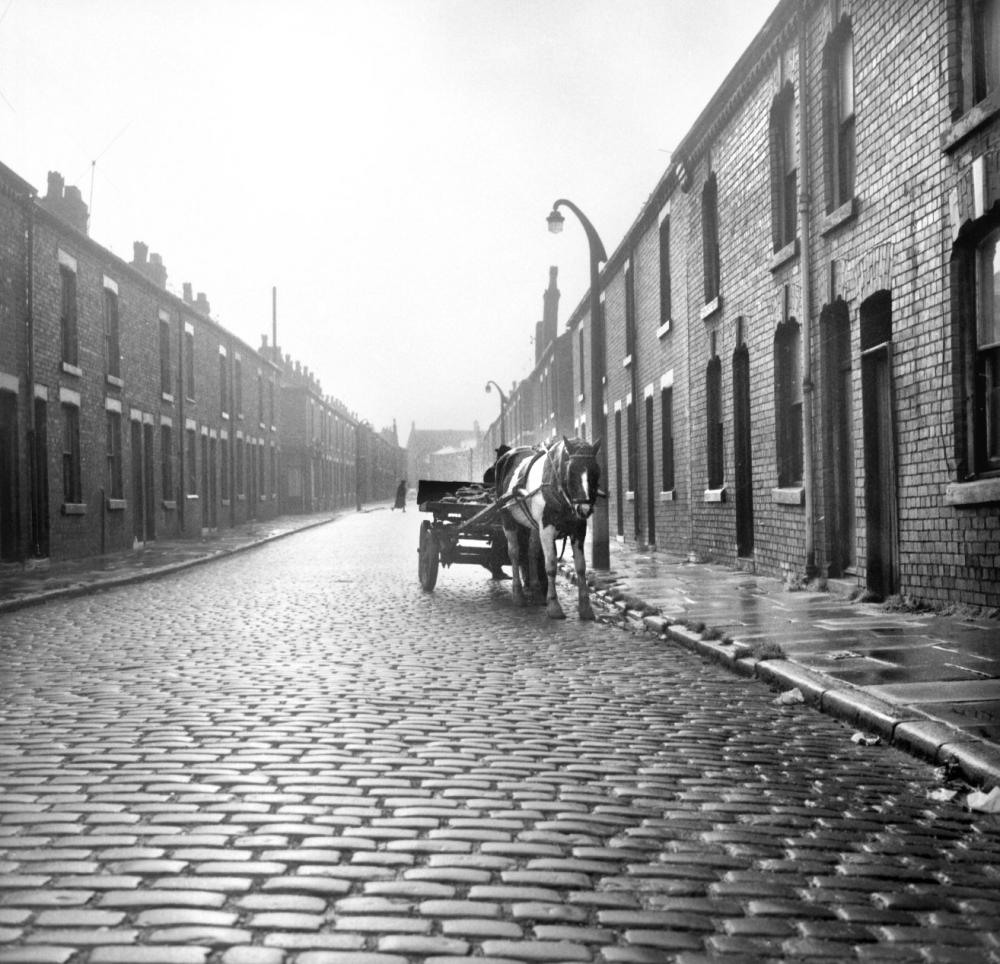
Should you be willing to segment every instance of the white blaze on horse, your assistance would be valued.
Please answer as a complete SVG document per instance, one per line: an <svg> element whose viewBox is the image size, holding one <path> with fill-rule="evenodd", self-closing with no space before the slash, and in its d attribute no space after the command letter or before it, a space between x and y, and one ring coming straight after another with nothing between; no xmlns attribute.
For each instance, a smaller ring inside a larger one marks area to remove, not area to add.
<svg viewBox="0 0 1000 964"><path fill-rule="evenodd" d="M526 527L539 537L547 577L546 610L550 618L566 618L556 595L556 539L569 537L577 576L579 616L582 620L594 620L586 578L583 547L588 522L598 497L605 494L599 490L600 472L597 456L601 442L590 443L564 437L543 448L516 447L500 457L495 466L496 492L503 509L500 514L507 541L512 570L513 598L517 605L526 605L522 576L518 530ZM534 595L538 590L537 553L528 550L528 591Z"/></svg>

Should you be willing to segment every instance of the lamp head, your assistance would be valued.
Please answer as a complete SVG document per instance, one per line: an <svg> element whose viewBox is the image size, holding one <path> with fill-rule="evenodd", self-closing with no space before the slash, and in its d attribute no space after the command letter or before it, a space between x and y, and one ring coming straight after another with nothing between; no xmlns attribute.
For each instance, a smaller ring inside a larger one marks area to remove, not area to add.
<svg viewBox="0 0 1000 964"><path fill-rule="evenodd" d="M552 233L556 234L561 232L563 228L565 219L557 209L553 208L547 218L548 230Z"/></svg>
<svg viewBox="0 0 1000 964"><path fill-rule="evenodd" d="M491 383L487 382L485 386L485 392L487 393L491 393Z"/></svg>

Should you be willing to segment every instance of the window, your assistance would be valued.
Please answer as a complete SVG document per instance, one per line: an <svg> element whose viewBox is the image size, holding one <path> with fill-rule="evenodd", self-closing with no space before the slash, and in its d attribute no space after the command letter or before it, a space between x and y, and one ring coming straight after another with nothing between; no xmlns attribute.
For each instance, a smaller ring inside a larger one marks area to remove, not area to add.
<svg viewBox="0 0 1000 964"><path fill-rule="evenodd" d="M794 95L792 85L786 83L772 104L770 126L772 193L772 227L774 251L778 251L795 241L797 231L797 170L796 165Z"/></svg>
<svg viewBox="0 0 1000 964"><path fill-rule="evenodd" d="M275 386L273 378L268 381L268 401L269 423L273 428L276 424L275 415Z"/></svg>
<svg viewBox="0 0 1000 964"><path fill-rule="evenodd" d="M159 323L160 376L160 382L161 394L172 395L171 372L171 334L169 320L161 316Z"/></svg>
<svg viewBox="0 0 1000 964"><path fill-rule="evenodd" d="M971 31L972 55L972 80L973 102L977 103L1000 88L1000 3L995 0L975 0L972 4L972 27Z"/></svg>
<svg viewBox="0 0 1000 964"><path fill-rule="evenodd" d="M633 259L631 258L625 262L624 271L625 299L625 336L626 340L625 349L626 358L630 358L634 355L636 346L636 323L635 282Z"/></svg>
<svg viewBox="0 0 1000 964"><path fill-rule="evenodd" d="M955 263L960 272L956 291L960 292L958 342L961 346L963 375L961 386L964 404L957 434L959 441L959 481L1000 473L1000 226L994 217L978 235L978 244L966 246Z"/></svg>
<svg viewBox="0 0 1000 964"><path fill-rule="evenodd" d="M581 323L578 330L579 369L580 380L579 385L579 392L581 396L586 396L586 390L585 354L584 337L584 328Z"/></svg>
<svg viewBox="0 0 1000 964"><path fill-rule="evenodd" d="M245 493L245 446L243 438L238 437L236 443L235 473L236 479L236 492L237 496L243 496Z"/></svg>
<svg viewBox="0 0 1000 964"><path fill-rule="evenodd" d="M198 491L197 457L197 434L195 428L188 428L185 432L186 462L185 468L186 482L186 495L191 496L196 496Z"/></svg>
<svg viewBox="0 0 1000 964"><path fill-rule="evenodd" d="M831 212L850 201L854 195L855 165L855 114L853 37L849 18L844 17L828 40L824 54L824 110L827 210Z"/></svg>
<svg viewBox="0 0 1000 964"><path fill-rule="evenodd" d="M195 397L195 356L194 333L193 328L186 325L184 336L184 358L185 380L185 396L192 401Z"/></svg>
<svg viewBox="0 0 1000 964"><path fill-rule="evenodd" d="M110 499L124 499L123 479L122 416L120 412L109 409L106 413L106 497Z"/></svg>
<svg viewBox="0 0 1000 964"><path fill-rule="evenodd" d="M274 495L277 496L277 455L276 448L272 445L270 449L270 468L271 490Z"/></svg>
<svg viewBox="0 0 1000 964"><path fill-rule="evenodd" d="M73 366L79 366L78 345L77 285L75 272L65 265L60 265L61 293L61 310L60 314L62 353L62 361Z"/></svg>
<svg viewBox="0 0 1000 964"><path fill-rule="evenodd" d="M237 354L234 358L234 405L235 413L238 417L242 417L243 407L242 360Z"/></svg>
<svg viewBox="0 0 1000 964"><path fill-rule="evenodd" d="M706 372L707 469L709 489L721 489L724 484L724 454L723 441L721 360L716 356L709 361Z"/></svg>
<svg viewBox="0 0 1000 964"><path fill-rule="evenodd" d="M230 458L229 439L224 437L220 439L220 482L221 498L226 501L229 501L231 497L230 486Z"/></svg>
<svg viewBox="0 0 1000 964"><path fill-rule="evenodd" d="M121 378L121 362L118 295L112 288L105 286L104 292L105 343L106 347L106 371L108 375L117 378Z"/></svg>
<svg viewBox="0 0 1000 964"><path fill-rule="evenodd" d="M670 256L670 219L669 215L663 218L659 228L659 270L660 292L660 324L664 325L670 322L672 315L672 302Z"/></svg>
<svg viewBox="0 0 1000 964"><path fill-rule="evenodd" d="M228 389L228 366L227 357L224 353L220 352L218 358L220 405L220 411L223 416L228 416L228 398L229 394Z"/></svg>
<svg viewBox="0 0 1000 964"><path fill-rule="evenodd" d="M262 373L258 371L257 380L258 410L258 422L262 427L264 423L264 381ZM312 430L310 427L310 437L312 434Z"/></svg>
<svg viewBox="0 0 1000 964"><path fill-rule="evenodd" d="M162 496L164 500L170 501L175 498L173 476L173 462L172 427L163 423L160 430L161 450Z"/></svg>
<svg viewBox="0 0 1000 964"><path fill-rule="evenodd" d="M775 420L778 487L798 486L802 484L803 464L802 395L800 346L800 326L793 318L778 326L774 341L775 391Z"/></svg>
<svg viewBox="0 0 1000 964"><path fill-rule="evenodd" d="M673 411L672 388L662 388L661 393L661 442L662 476L661 487L662 491L672 491L675 487L674 444L673 435Z"/></svg>
<svg viewBox="0 0 1000 964"><path fill-rule="evenodd" d="M709 304L720 295L720 271L717 179L714 173L708 178L703 189L701 203L703 248L704 294L704 304Z"/></svg>
<svg viewBox="0 0 1000 964"><path fill-rule="evenodd" d="M82 504L81 456L80 443L79 408L73 405L62 404L63 431L62 444L62 462L63 502L69 504Z"/></svg>

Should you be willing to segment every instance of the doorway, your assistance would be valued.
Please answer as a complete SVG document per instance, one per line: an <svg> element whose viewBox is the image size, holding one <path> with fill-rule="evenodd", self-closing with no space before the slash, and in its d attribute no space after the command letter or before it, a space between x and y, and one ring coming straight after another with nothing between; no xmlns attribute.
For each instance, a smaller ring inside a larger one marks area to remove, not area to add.
<svg viewBox="0 0 1000 964"><path fill-rule="evenodd" d="M840 299L822 309L820 317L821 345L825 391L823 395L825 436L825 458L827 470L826 509L829 576L841 577L854 568L856 557L855 463L853 419L853 378L850 319L846 302Z"/></svg>
<svg viewBox="0 0 1000 964"><path fill-rule="evenodd" d="M737 556L741 558L751 558L754 553L753 482L752 463L750 373L748 349L745 344L737 348L733 356L734 456L734 495L736 526Z"/></svg>
<svg viewBox="0 0 1000 964"><path fill-rule="evenodd" d="M654 401L651 393L645 397L645 430L646 452L646 484L647 506L647 542L652 547L656 542L655 515L656 494L654 472L654 446L653 417Z"/></svg>
<svg viewBox="0 0 1000 964"><path fill-rule="evenodd" d="M892 377L892 320L891 297L889 291L880 291L865 301L860 310L862 405L864 429L864 492L866 512L866 585L871 592L883 599L897 592L899 587L897 489Z"/></svg>

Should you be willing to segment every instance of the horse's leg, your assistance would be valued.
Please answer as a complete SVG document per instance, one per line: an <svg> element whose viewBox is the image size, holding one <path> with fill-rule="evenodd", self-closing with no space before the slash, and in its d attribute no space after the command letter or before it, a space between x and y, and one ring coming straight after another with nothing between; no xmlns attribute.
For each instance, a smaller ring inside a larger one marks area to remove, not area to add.
<svg viewBox="0 0 1000 964"><path fill-rule="evenodd" d="M539 571L539 559L542 553L539 535L537 528L533 527L528 531L526 554L527 560L527 573L528 577L527 588L529 600L536 604L543 601Z"/></svg>
<svg viewBox="0 0 1000 964"><path fill-rule="evenodd" d="M578 611L580 620L595 620L595 615L589 597L589 588L586 578L586 567L583 546L584 537L581 535L572 537L571 542L573 551L574 565L577 578L578 600Z"/></svg>
<svg viewBox="0 0 1000 964"><path fill-rule="evenodd" d="M512 574L512 591L514 604L523 607L526 603L523 591L520 566L519 549L519 525L510 517L501 519L507 542Z"/></svg>
<svg viewBox="0 0 1000 964"><path fill-rule="evenodd" d="M541 544L544 555L544 563L548 582L547 587L546 608L547 614L550 618L559 619L565 618L565 614L558 600L556 589L556 560L555 537L555 526L549 525L543 527L540 533Z"/></svg>

